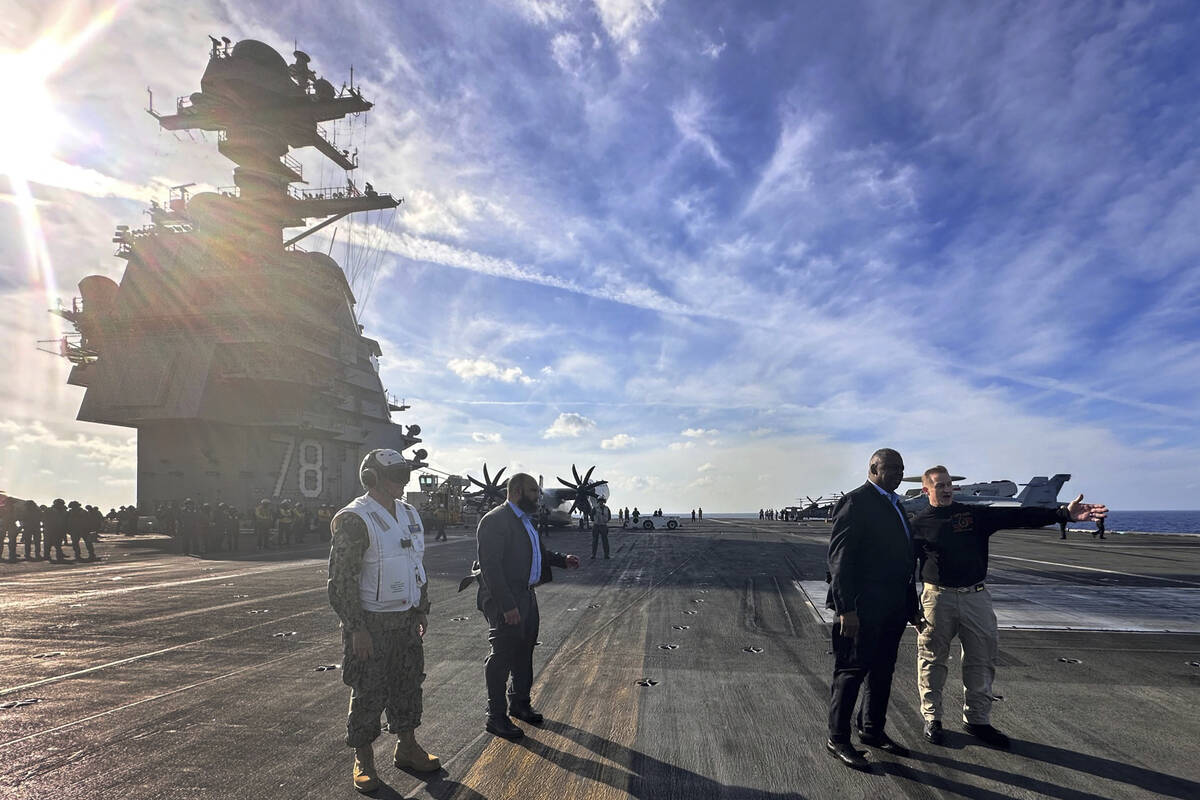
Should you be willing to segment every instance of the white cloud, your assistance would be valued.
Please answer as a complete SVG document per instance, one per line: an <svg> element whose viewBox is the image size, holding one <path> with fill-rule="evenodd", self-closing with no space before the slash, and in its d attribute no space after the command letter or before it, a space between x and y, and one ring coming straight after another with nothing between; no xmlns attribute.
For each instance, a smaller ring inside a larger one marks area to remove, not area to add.
<svg viewBox="0 0 1200 800"><path fill-rule="evenodd" d="M625 55L636 56L641 50L637 35L644 26L658 18L659 9L666 0L594 0L603 25L609 36L620 45Z"/></svg>
<svg viewBox="0 0 1200 800"><path fill-rule="evenodd" d="M678 451L695 448L695 443L691 441L685 442L673 442L668 445L668 449L672 451Z"/></svg>
<svg viewBox="0 0 1200 800"><path fill-rule="evenodd" d="M630 447L635 443L636 439L628 434L620 433L611 438L602 440L601 445L602 449L609 450L617 450L626 449Z"/></svg>
<svg viewBox="0 0 1200 800"><path fill-rule="evenodd" d="M493 379L506 383L512 383L519 382L525 384L533 383L534 379L523 374L522 368L516 366L504 368L486 359L452 359L447 363L447 367L462 379L472 381L481 378Z"/></svg>
<svg viewBox="0 0 1200 800"><path fill-rule="evenodd" d="M576 413L560 413L550 427L543 432L543 438L577 437L586 431L594 429L596 425L595 421Z"/></svg>
<svg viewBox="0 0 1200 800"><path fill-rule="evenodd" d="M671 107L671 118L684 141L697 144L717 166L725 170L730 170L730 164L723 156L710 130L714 123L710 103L696 91L692 89L682 101Z"/></svg>
<svg viewBox="0 0 1200 800"><path fill-rule="evenodd" d="M727 46L727 42L721 42L719 45L713 42L709 42L702 48L701 53L706 56L714 60L718 59Z"/></svg>
<svg viewBox="0 0 1200 800"><path fill-rule="evenodd" d="M697 468L697 472L702 473L712 471L718 468L710 462L706 462Z"/></svg>
<svg viewBox="0 0 1200 800"><path fill-rule="evenodd" d="M4 432L12 433L11 442L17 445L32 445L38 448L51 448L70 452L73 458L109 470L132 470L136 463L136 437L127 437L122 440L115 441L96 436L77 434L70 436L62 436L54 432L41 422L35 420L24 426L17 426L14 433L13 422L5 426Z"/></svg>
<svg viewBox="0 0 1200 800"><path fill-rule="evenodd" d="M578 76L583 66L583 50L581 41L577 36L565 32L555 36L551 42L551 54L556 64L566 73Z"/></svg>
<svg viewBox="0 0 1200 800"><path fill-rule="evenodd" d="M812 182L811 165L815 140L821 128L821 120L808 118L792 118L784 121L776 147L746 205L746 213L756 212L763 204L785 198L794 199L796 194L807 191Z"/></svg>
<svg viewBox="0 0 1200 800"><path fill-rule="evenodd" d="M502 436L498 433L493 433L473 432L471 436L473 440L478 443L498 443L502 441Z"/></svg>
<svg viewBox="0 0 1200 800"><path fill-rule="evenodd" d="M553 22L560 22L566 19L568 12L567 4L561 0L515 0L514 4L519 12L526 18L542 26L546 26Z"/></svg>
<svg viewBox="0 0 1200 800"><path fill-rule="evenodd" d="M681 435L685 437L693 438L712 437L718 435L719 431L715 429L690 428L682 431Z"/></svg>

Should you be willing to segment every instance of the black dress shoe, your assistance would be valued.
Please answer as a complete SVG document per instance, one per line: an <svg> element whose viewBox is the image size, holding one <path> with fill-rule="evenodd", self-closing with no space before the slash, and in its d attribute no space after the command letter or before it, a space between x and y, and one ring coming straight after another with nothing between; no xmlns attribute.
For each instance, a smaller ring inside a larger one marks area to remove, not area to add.
<svg viewBox="0 0 1200 800"><path fill-rule="evenodd" d="M987 744L1000 749L1008 749L1011 745L1011 741L1008 736L1004 734L989 724L977 724L967 723L963 726L966 732L979 739Z"/></svg>
<svg viewBox="0 0 1200 800"><path fill-rule="evenodd" d="M907 748L895 742L885 733L880 733L876 735L861 734L860 739L861 743L867 746L875 748L898 757L907 757L911 754Z"/></svg>
<svg viewBox="0 0 1200 800"><path fill-rule="evenodd" d="M826 751L850 768L861 770L869 770L869 764L863 752L855 749L848 743L836 743L827 739Z"/></svg>
<svg viewBox="0 0 1200 800"><path fill-rule="evenodd" d="M940 721L934 720L925 723L923 731L924 738L931 743L937 745L942 745L944 740L942 725Z"/></svg>
<svg viewBox="0 0 1200 800"><path fill-rule="evenodd" d="M516 718L535 725L540 725L544 720L544 715L528 705L524 706L514 706L509 708L509 715Z"/></svg>
<svg viewBox="0 0 1200 800"><path fill-rule="evenodd" d="M508 716L494 717L489 716L485 728L486 731L510 740L516 740L522 738L524 734L523 730L514 724Z"/></svg>

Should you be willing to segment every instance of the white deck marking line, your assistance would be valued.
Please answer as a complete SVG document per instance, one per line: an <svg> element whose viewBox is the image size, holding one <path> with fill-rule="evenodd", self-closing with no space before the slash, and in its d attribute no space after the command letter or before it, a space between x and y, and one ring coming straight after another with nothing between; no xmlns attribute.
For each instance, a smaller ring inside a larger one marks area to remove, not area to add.
<svg viewBox="0 0 1200 800"><path fill-rule="evenodd" d="M137 619L109 625L104 629L106 632L135 626L141 626L150 623L162 623L182 617L224 610L241 606L254 605L318 592L323 593L327 592L327 586L323 584L312 588L247 599L216 605L174 612L161 616Z"/></svg>
<svg viewBox="0 0 1200 800"><path fill-rule="evenodd" d="M326 611L325 606L318 608L310 609L285 616L279 617L249 626L209 637L190 641L157 650L60 675L49 677L25 684L0 690L0 697L17 692L87 674L111 667L123 665L188 647L217 640L269 625L276 625L290 618Z"/></svg>
<svg viewBox="0 0 1200 800"><path fill-rule="evenodd" d="M69 603L73 601L124 594L139 591L216 581L221 581L265 573L290 569L307 568L326 563L325 560L308 559L300 562L291 562L238 571L215 574L203 577L160 582L133 586L115 587L111 589L77 591L73 593L22 601L13 601L0 604L0 609L17 608L27 608L45 605Z"/></svg>
<svg viewBox="0 0 1200 800"><path fill-rule="evenodd" d="M293 652L276 658L243 667L224 674L212 677L150 697L145 698L77 720L11 740L0 743L0 749L35 738L52 733L139 705L157 700L213 682L231 677L247 670L259 668L279 661L297 656L301 652Z"/></svg>
<svg viewBox="0 0 1200 800"><path fill-rule="evenodd" d="M804 588L799 580L793 579L792 584L804 599L816 622L820 624L827 624L813 600Z"/></svg>
<svg viewBox="0 0 1200 800"><path fill-rule="evenodd" d="M203 577L129 586L116 587L109 589L82 590L69 594L62 594L22 601L12 601L0 604L0 610L12 608L29 608L128 593L138 591L216 581L221 581L271 572L291 569L304 568L327 564L327 558L309 558L298 561L273 564L239 571L217 573ZM426 549L448 545L451 541L428 543Z"/></svg>
<svg viewBox="0 0 1200 800"><path fill-rule="evenodd" d="M781 603L782 609L790 631L793 637L797 637L797 631L791 615L788 610L782 589L778 579L772 575L772 580Z"/></svg>
<svg viewBox="0 0 1200 800"><path fill-rule="evenodd" d="M1192 587L1200 587L1200 583L1192 581L1185 581L1171 578L1125 572L1114 570L1053 562L1018 557L998 555L993 553L991 557L1067 568L1140 578L1179 584Z"/></svg>

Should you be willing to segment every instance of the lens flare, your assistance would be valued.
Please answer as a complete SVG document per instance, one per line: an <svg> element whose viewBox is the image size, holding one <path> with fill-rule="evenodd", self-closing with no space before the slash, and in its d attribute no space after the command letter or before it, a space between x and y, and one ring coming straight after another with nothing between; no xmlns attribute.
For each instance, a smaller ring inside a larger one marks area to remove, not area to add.
<svg viewBox="0 0 1200 800"><path fill-rule="evenodd" d="M6 122L0 129L0 174L7 178L20 221L27 257L29 282L43 291L49 305L57 302L58 286L30 184L39 173L52 169L56 163L55 149L70 123L59 111L48 84L53 75L116 18L120 3L97 12L81 26L76 26L69 6L33 45L22 51L0 51L0 94L11 107L19 110L22 123ZM51 317L55 338L63 334L61 320Z"/></svg>

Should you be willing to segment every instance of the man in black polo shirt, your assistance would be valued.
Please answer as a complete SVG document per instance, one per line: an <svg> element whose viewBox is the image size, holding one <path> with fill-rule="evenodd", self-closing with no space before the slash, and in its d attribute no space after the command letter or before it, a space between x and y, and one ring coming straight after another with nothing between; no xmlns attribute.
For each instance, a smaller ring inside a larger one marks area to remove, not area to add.
<svg viewBox="0 0 1200 800"><path fill-rule="evenodd" d="M993 682L998 649L998 629L990 595L984 584L987 570L989 536L1001 529L1032 528L1065 521L1102 521L1108 511L1104 505L1082 503L1082 494L1065 507L1001 507L954 503L952 479L946 467L939 465L924 471L922 480L930 505L916 514L911 523L924 589L920 600L927 626L918 636L918 681L926 739L935 744L942 744L942 691L947 677L947 663L951 642L956 635L962 648L962 674L965 691L964 716L965 730L986 743L1001 748L1009 747L1009 738L990 724Z"/></svg>

